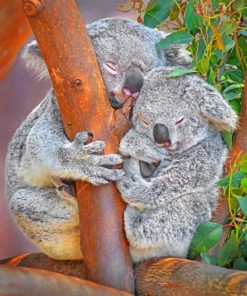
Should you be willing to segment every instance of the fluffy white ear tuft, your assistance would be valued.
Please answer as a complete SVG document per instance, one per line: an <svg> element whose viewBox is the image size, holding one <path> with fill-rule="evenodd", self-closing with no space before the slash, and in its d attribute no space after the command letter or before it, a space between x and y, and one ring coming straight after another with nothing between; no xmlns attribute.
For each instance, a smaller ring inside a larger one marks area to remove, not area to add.
<svg viewBox="0 0 247 296"><path fill-rule="evenodd" d="M200 103L200 110L202 114L206 121L207 121L220 131L233 131L237 128L238 118L237 114L234 111L227 103L219 92L209 85L203 81L200 88L200 95L201 99Z"/></svg>
<svg viewBox="0 0 247 296"><path fill-rule="evenodd" d="M46 65L42 56L36 40L33 40L33 41L27 44L24 48L21 54L21 58L24 60L26 67L32 71L39 81L40 80L49 78L49 74Z"/></svg>

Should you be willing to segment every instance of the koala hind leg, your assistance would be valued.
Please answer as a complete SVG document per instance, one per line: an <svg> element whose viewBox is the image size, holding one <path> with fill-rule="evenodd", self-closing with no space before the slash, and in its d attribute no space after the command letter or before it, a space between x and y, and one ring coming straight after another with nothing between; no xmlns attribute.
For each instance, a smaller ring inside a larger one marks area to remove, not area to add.
<svg viewBox="0 0 247 296"><path fill-rule="evenodd" d="M177 200L170 203L164 208L161 208L153 210L140 211L133 207L128 206L125 212L125 228L127 237L130 243L130 249L133 261L137 262L143 260L153 257L178 257L185 258L187 255L189 246L194 233L197 227L201 224L210 220L211 218L211 208L206 198L199 193L193 193L182 196Z"/></svg>
<svg viewBox="0 0 247 296"><path fill-rule="evenodd" d="M82 255L80 249L80 239L78 213L77 205L74 203L60 197L57 193L55 188L44 188L28 187L24 189L20 189L10 198L10 209L17 223L28 237L35 243L40 250L50 257L59 260L73 260L82 259Z"/></svg>

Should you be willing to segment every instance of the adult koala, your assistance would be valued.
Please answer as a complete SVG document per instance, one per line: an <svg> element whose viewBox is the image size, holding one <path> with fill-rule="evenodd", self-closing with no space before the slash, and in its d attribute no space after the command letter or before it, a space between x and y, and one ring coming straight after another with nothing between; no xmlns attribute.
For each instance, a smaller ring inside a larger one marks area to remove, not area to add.
<svg viewBox="0 0 247 296"><path fill-rule="evenodd" d="M64 133L63 127L55 96L51 90L44 99L28 116L16 132L9 146L6 163L6 194L9 200L10 208L16 222L30 239L45 253L49 256L56 259L81 259L79 226L77 205L74 199L60 191L60 186L56 189L53 185L59 183L60 178L67 180L86 180L95 185L105 184L120 179L124 174L123 170L112 169L108 167L122 162L121 156L115 154L109 155L98 155L104 149L104 142L98 141L87 144L91 134L87 132L78 133L72 143L68 141ZM128 97L136 100L142 86L144 73L167 62L172 63L174 54L178 55L175 59L176 63L187 64L190 59L185 51L175 47L164 52L157 52L154 45L163 37L159 31L147 28L132 21L114 18L101 20L86 26L95 50L112 107L117 108L121 107ZM23 55L29 67L35 71L41 78L49 75L35 40L25 48Z"/></svg>
<svg viewBox="0 0 247 296"><path fill-rule="evenodd" d="M132 120L133 126L123 138L120 144L120 152L124 155L129 157L124 162L124 167L127 173L117 184L123 198L128 204L125 214L125 228L127 237L129 241L132 258L136 261L158 256L186 257L192 237L196 229L200 224L210 220L216 205L218 193L216 182L222 175L224 162L227 154L227 148L220 135L220 131L227 130L234 130L237 123L237 116L231 108L217 91L197 76L186 76L175 78L166 78L172 69L168 68L162 68L151 71L146 77L140 96L133 109Z"/></svg>

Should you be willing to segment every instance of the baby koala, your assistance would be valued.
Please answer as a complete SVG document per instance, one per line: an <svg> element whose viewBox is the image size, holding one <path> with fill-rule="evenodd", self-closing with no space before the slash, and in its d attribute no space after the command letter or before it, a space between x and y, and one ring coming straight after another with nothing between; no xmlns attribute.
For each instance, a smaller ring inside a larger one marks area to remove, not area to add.
<svg viewBox="0 0 247 296"><path fill-rule="evenodd" d="M167 77L173 68L160 68L151 71L146 77L140 96L133 109L132 118L132 127L119 144L122 155L130 157L124 162L124 167L127 173L118 183L118 187L124 200L128 203L124 218L126 234L129 241L132 258L136 262L153 257L165 256L180 257L186 257L193 234L199 225L210 220L217 203L218 191L216 184L217 180L221 177L228 150L220 135L220 131L227 130L234 130L237 124L237 116L219 93L199 77L193 75L174 78Z"/></svg>

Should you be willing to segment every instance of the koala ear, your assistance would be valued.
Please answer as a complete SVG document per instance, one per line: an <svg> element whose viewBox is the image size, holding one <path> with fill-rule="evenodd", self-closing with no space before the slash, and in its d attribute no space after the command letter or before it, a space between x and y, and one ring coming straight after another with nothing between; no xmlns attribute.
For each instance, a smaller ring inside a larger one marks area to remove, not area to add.
<svg viewBox="0 0 247 296"><path fill-rule="evenodd" d="M238 120L238 116L237 115L224 99L221 94L217 92L214 88L207 84L203 80L203 83L200 83L201 87L199 89L199 94L201 99L199 103L200 109L202 115L208 123L213 125L217 130L222 131L232 131L236 129Z"/></svg>
<svg viewBox="0 0 247 296"><path fill-rule="evenodd" d="M172 66L187 67L191 65L192 63L192 59L189 52L186 48L187 48L187 44L173 44L163 50L161 50L165 59L166 63L166 66ZM165 33L166 32L159 31L161 38L161 39L165 39L169 34Z"/></svg>
<svg viewBox="0 0 247 296"><path fill-rule="evenodd" d="M27 44L24 48L21 54L21 58L24 60L26 67L32 71L39 81L46 78L49 78L49 74L46 65L42 56L36 40L33 40L33 41Z"/></svg>

